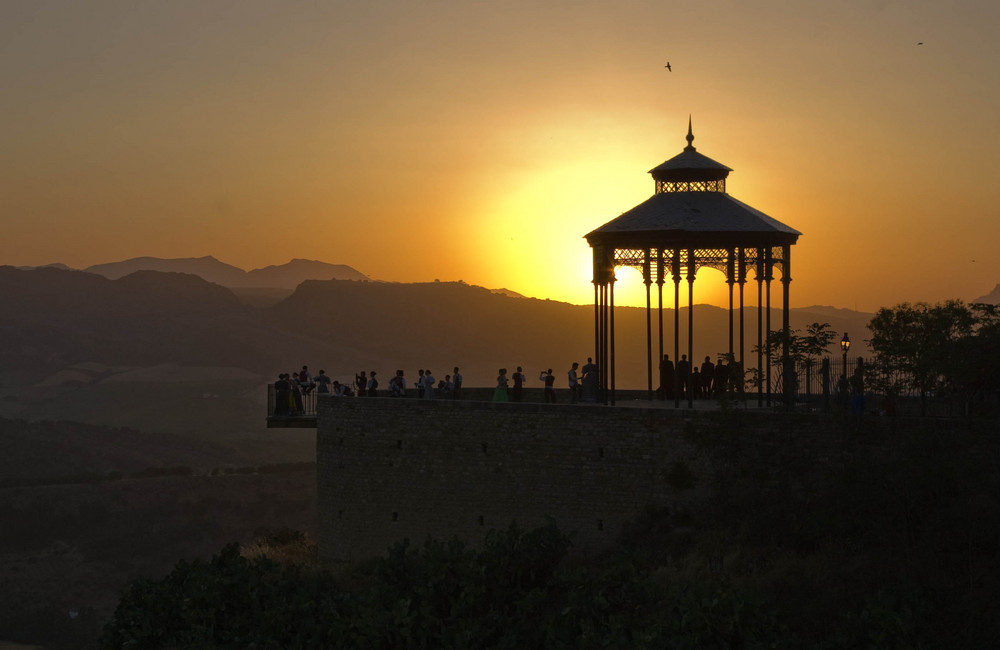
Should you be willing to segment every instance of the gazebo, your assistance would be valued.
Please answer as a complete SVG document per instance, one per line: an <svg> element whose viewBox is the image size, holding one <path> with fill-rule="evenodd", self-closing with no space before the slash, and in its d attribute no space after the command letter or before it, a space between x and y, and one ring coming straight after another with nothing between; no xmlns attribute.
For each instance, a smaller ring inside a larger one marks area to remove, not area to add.
<svg viewBox="0 0 1000 650"><path fill-rule="evenodd" d="M744 286L751 269L757 284L757 366L766 378L768 401L770 397L772 351L763 339L771 329L771 285L776 267L781 269L782 295L782 357L786 376L782 387L787 401L793 395L788 352L790 263L791 249L801 233L726 194L726 179L732 169L696 151L690 118L684 151L649 171L655 182L654 196L584 236L593 250L593 282L595 290L595 348L603 403L615 404L615 350L614 301L615 267L636 267L642 274L646 292L647 376L649 399L653 398L653 351L651 285L657 284L658 344L657 368L664 358L663 327L663 285L669 278L674 284L673 360L680 360L680 287L682 279L688 280L687 361L693 365L694 313L694 283L698 268L714 268L724 273L729 292L729 360L744 369ZM681 400L675 373L674 404L679 407ZM738 313L738 348L734 316ZM688 391L688 406L693 408L693 395ZM763 387L758 388L758 400L763 401ZM738 311L734 304L734 293L738 293Z"/></svg>

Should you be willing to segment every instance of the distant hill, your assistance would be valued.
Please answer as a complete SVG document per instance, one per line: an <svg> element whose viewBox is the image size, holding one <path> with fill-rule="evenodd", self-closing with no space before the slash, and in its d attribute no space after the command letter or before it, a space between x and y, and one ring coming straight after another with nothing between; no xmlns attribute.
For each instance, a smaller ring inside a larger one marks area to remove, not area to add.
<svg viewBox="0 0 1000 650"><path fill-rule="evenodd" d="M275 265L249 271L224 263L211 256L196 258L163 259L152 257L140 257L118 262L93 265L83 270L112 279L117 279L138 271L178 272L196 275L207 281L229 288L277 288L292 290L305 279L316 279L369 280L367 276L347 265L338 265L312 260L294 259L284 265Z"/></svg>
<svg viewBox="0 0 1000 650"><path fill-rule="evenodd" d="M270 356L267 341L274 336L255 321L253 310L239 302L230 290L188 274L140 271L114 281L88 272L44 268L28 271L0 266L0 301L4 306L4 315L0 322L0 365L5 371L17 369L22 380L37 381L53 371L82 362L99 362L112 366L144 366L170 362L186 365L213 365L263 369L278 361Z"/></svg>
<svg viewBox="0 0 1000 650"><path fill-rule="evenodd" d="M972 301L974 303L1000 304L1000 284L997 284L991 292Z"/></svg>
<svg viewBox="0 0 1000 650"><path fill-rule="evenodd" d="M286 264L255 269L246 273L245 283L241 285L223 285L234 287L272 287L294 289L304 280L346 280L365 281L370 279L350 266L303 259L294 259Z"/></svg>
<svg viewBox="0 0 1000 650"><path fill-rule="evenodd" d="M24 266L14 267L20 270L33 270L39 268L53 268L63 270L75 270L70 267L64 264L60 263L53 263L48 265L36 266Z"/></svg>

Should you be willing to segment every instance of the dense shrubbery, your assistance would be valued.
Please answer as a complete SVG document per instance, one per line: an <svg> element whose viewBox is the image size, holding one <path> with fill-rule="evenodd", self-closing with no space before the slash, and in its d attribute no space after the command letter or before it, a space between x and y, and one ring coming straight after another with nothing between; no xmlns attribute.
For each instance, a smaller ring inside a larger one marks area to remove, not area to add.
<svg viewBox="0 0 1000 650"><path fill-rule="evenodd" d="M262 531L259 541L247 547L228 546L211 561L181 562L165 579L137 581L125 593L101 641L102 648L803 648L959 648L1000 647L1000 540L1000 485L998 444L973 432L908 431L890 443L899 455L858 451L844 467L823 459L804 459L796 472L823 476L826 489L815 492L787 489L796 477L777 477L764 483L733 477L719 483L716 500L695 512L648 512L624 529L618 544L599 557L585 558L571 552L571 539L552 524L527 532L514 525L492 533L475 549L456 539L397 544L385 555L336 576L312 562L307 538L290 531Z"/></svg>

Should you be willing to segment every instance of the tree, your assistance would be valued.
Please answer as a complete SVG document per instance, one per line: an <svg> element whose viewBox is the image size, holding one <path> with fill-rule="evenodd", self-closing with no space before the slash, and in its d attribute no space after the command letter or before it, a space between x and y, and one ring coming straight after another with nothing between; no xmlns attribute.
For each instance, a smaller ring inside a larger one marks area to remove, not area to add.
<svg viewBox="0 0 1000 650"><path fill-rule="evenodd" d="M963 389L969 372L967 367L975 361L977 344L976 331L984 322L982 313L978 314L960 301L952 300L932 306L926 303L902 303L894 307L880 309L871 320L868 326L873 335L869 342L881 371L888 377L883 387L888 391L908 388L918 391L921 397L921 412L926 415L928 395Z"/></svg>
<svg viewBox="0 0 1000 650"><path fill-rule="evenodd" d="M799 335L798 330L790 329L786 337L785 330L773 330L769 332L763 348L756 346L752 350L755 354L759 352L764 353L768 350L783 350L787 340L790 364L786 366L784 357L780 355L773 356L771 362L773 366L783 368L783 376L787 376L786 385L790 384L795 382L794 368L811 365L815 357L823 355L836 336L829 323L814 322L807 326L805 334ZM762 373L756 372L751 382L755 385L759 385L765 380Z"/></svg>

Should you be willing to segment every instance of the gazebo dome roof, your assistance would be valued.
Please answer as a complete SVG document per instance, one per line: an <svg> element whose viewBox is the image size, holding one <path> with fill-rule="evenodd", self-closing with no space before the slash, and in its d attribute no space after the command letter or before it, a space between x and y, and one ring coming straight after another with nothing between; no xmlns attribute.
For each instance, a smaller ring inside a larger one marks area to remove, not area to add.
<svg viewBox="0 0 1000 650"><path fill-rule="evenodd" d="M655 181L697 181L720 180L725 179L732 169L698 152L692 143L694 138L690 118L689 119L689 129L686 138L688 144L681 153L666 161L649 171Z"/></svg>

